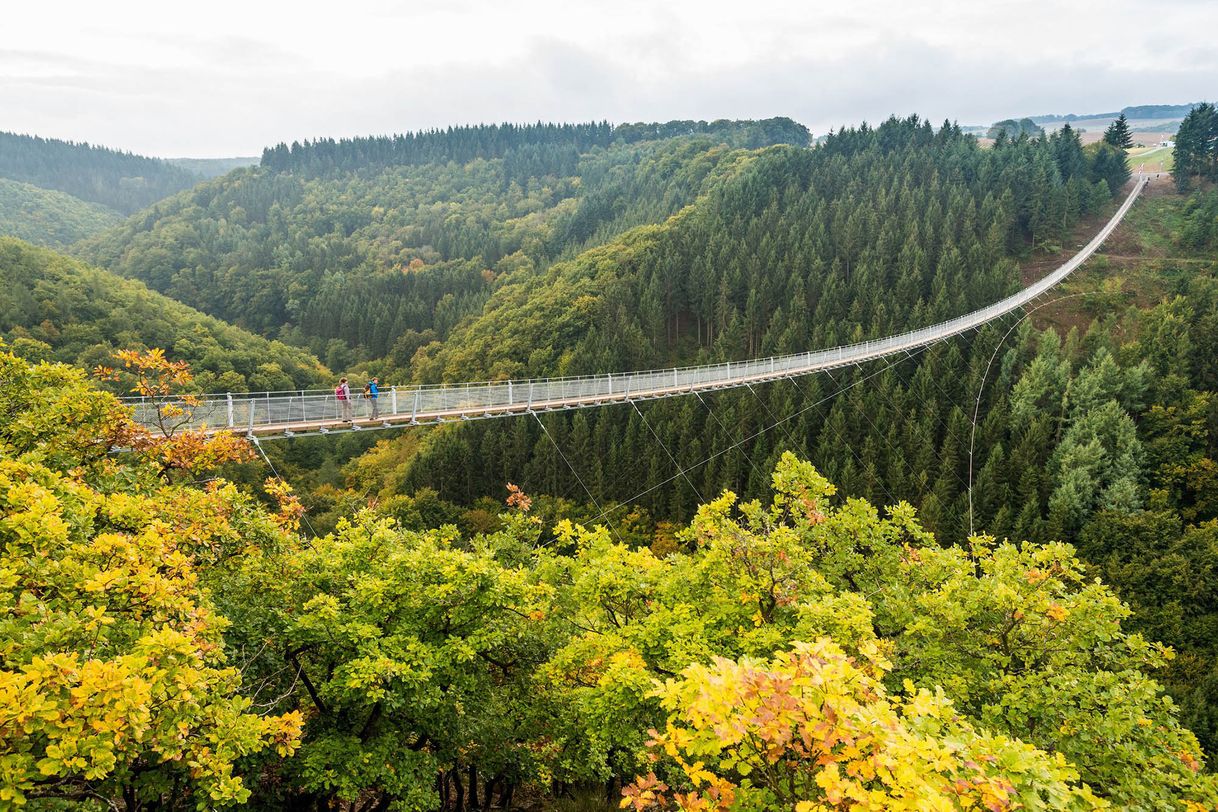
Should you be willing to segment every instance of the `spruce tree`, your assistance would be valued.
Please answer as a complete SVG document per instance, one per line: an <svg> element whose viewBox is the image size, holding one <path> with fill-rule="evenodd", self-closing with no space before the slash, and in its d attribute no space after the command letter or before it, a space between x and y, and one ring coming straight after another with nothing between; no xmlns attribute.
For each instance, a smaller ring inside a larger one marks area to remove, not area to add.
<svg viewBox="0 0 1218 812"><path fill-rule="evenodd" d="M1218 180L1218 109L1212 104L1198 104L1181 123L1176 138L1173 175L1178 189L1183 192L1189 187L1192 177L1198 175Z"/></svg>
<svg viewBox="0 0 1218 812"><path fill-rule="evenodd" d="M1121 113L1117 119L1107 128L1103 139L1105 142L1122 149L1130 149L1133 145L1133 140L1125 113Z"/></svg>

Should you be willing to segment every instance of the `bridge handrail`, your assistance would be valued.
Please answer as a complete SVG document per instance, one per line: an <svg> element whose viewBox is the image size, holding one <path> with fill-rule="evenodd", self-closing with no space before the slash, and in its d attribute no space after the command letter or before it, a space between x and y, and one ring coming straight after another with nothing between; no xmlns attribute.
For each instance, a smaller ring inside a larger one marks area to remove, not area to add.
<svg viewBox="0 0 1218 812"><path fill-rule="evenodd" d="M1052 288L1086 261L1120 223L1147 181L1140 175L1126 199L1106 224L1082 249L1050 274L1015 293L985 307L939 323L882 338L813 351L739 361L591 375L380 387L380 401L386 414L400 415L451 411L477 413L481 410L517 406L548 408L565 401L586 402L590 399L648 397L736 385L850 364L929 344L978 326L1022 306ZM202 418L193 420L188 424L237 428L337 420L343 415L332 389L292 390L197 395L200 404L190 411ZM150 425L156 422L155 405L144 398L128 397L123 400L134 407L137 421ZM365 417L370 416L371 406L353 386L352 405Z"/></svg>

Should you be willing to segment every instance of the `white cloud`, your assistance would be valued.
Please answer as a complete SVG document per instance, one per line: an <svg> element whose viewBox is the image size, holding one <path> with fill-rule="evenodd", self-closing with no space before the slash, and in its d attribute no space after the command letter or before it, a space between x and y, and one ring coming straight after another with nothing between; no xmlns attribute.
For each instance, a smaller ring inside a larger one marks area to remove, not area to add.
<svg viewBox="0 0 1218 812"><path fill-rule="evenodd" d="M820 132L837 125L909 112L982 124L1007 115L1114 110L1126 104L1181 102L1216 96L1218 4L1204 0L1163 0L1152 5L1124 0L1055 3L1048 0L951 0L919 4L874 0L835 4L788 0L725 4L691 0L605 2L452 0L278 3L214 0L205 15L146 0L26 4L8 11L0 35L0 128L84 140L160 155L256 154L267 143L325 135L341 136L485 121L703 118L790 115Z"/></svg>

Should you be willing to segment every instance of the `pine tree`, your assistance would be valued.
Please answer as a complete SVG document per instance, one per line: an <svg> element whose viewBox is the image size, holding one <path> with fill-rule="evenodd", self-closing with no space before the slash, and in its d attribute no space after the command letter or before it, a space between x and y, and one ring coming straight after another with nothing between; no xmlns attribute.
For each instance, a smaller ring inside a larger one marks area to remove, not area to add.
<svg viewBox="0 0 1218 812"><path fill-rule="evenodd" d="M1198 104L1181 123L1176 138L1173 175L1178 189L1183 192L1188 189L1193 176L1200 176L1218 180L1218 109L1212 104Z"/></svg>
<svg viewBox="0 0 1218 812"><path fill-rule="evenodd" d="M1130 149L1133 145L1133 140L1125 113L1121 113L1117 119L1107 128L1103 140L1107 143L1122 149Z"/></svg>

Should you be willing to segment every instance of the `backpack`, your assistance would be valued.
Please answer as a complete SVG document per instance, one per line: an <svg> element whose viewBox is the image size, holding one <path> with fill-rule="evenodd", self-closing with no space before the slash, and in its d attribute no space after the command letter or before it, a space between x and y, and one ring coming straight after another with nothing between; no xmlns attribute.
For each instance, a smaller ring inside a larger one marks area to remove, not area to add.
<svg viewBox="0 0 1218 812"><path fill-rule="evenodd" d="M336 399L341 400L345 400L346 398L345 393L344 395L342 384L336 386L334 391Z"/></svg>
<svg viewBox="0 0 1218 812"><path fill-rule="evenodd" d="M362 392L362 397L366 399L371 398L371 384L366 384Z"/></svg>

